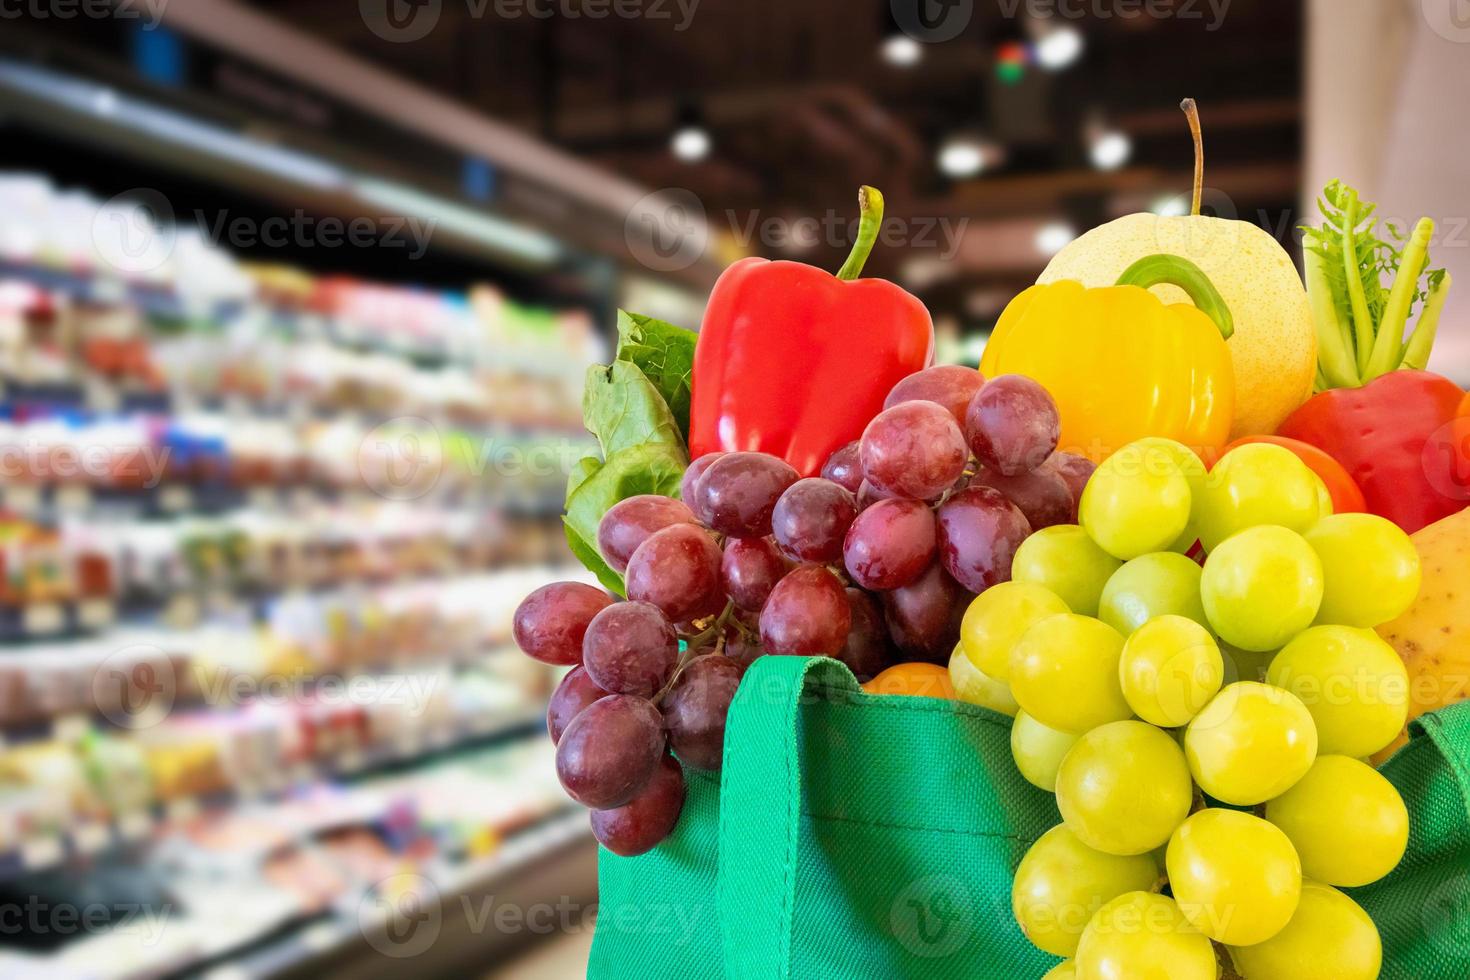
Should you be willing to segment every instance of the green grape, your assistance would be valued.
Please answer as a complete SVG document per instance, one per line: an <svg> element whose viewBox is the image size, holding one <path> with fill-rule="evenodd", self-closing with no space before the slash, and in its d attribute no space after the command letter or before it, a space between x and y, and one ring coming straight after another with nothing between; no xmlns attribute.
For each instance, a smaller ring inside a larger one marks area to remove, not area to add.
<svg viewBox="0 0 1470 980"><path fill-rule="evenodd" d="M1246 651L1221 641L1219 647L1226 661L1226 683L1232 683L1237 680L1264 681L1271 663L1278 651L1273 650L1263 651Z"/></svg>
<svg viewBox="0 0 1470 980"><path fill-rule="evenodd" d="M1130 718L1133 714L1122 694L1117 671L1123 644L1122 636L1101 621L1074 614L1060 614L1043 620L1027 630L1011 652L1010 679L1012 692L1021 708L1048 727L1079 734L1106 723Z"/></svg>
<svg viewBox="0 0 1470 980"><path fill-rule="evenodd" d="M1266 818L1282 830L1297 848L1304 874L1319 881L1346 887L1358 887L1378 880L1395 868L1406 850L1409 826L1407 809L1396 788L1370 765L1344 756L1322 756L1295 786L1266 805Z"/></svg>
<svg viewBox="0 0 1470 980"><path fill-rule="evenodd" d="M1324 579L1321 561L1301 536L1282 527L1264 526L1246 529L1219 546L1208 557L1201 578L1201 594L1208 621L1215 633L1228 643L1250 651L1276 650L1312 623L1322 600Z"/></svg>
<svg viewBox="0 0 1470 980"><path fill-rule="evenodd" d="M1117 558L1127 560L1152 552L1165 550L1183 534L1190 518L1191 502L1189 484L1169 454L1131 443L1103 462L1088 481L1079 504L1080 524L1103 550Z"/></svg>
<svg viewBox="0 0 1470 980"><path fill-rule="evenodd" d="M1320 476L1313 472L1313 476L1316 481L1316 485L1318 497L1318 509L1319 521L1335 514L1335 508L1330 491Z"/></svg>
<svg viewBox="0 0 1470 980"><path fill-rule="evenodd" d="M1279 796L1297 782L1310 768L1317 755L1317 733L1310 712L1294 694L1259 682L1242 681L1227 686L1189 723L1184 740L1189 769L1205 794L1223 802L1239 806L1251 806Z"/></svg>
<svg viewBox="0 0 1470 980"><path fill-rule="evenodd" d="M1064 957L1073 955L1085 926L1101 906L1126 892L1154 887L1160 876L1159 867L1150 855L1123 857L1104 854L1086 846L1066 827L1060 824L1043 834L1030 848L1017 868L1012 889L1012 911L1027 939L1042 950Z"/></svg>
<svg viewBox="0 0 1470 980"><path fill-rule="evenodd" d="M1391 743L1405 727L1409 704L1409 677L1403 661L1394 649L1374 631L1343 626L1315 626L1301 633L1275 656L1266 675L1268 683L1295 693L1311 712L1318 731L1319 753L1360 757L1369 756Z"/></svg>
<svg viewBox="0 0 1470 980"><path fill-rule="evenodd" d="M1075 963L1077 980L1215 980L1218 975L1217 959L1210 941L1187 921L1178 903L1169 897L1140 890L1120 896L1102 907L1088 924L1079 942Z"/></svg>
<svg viewBox="0 0 1470 980"><path fill-rule="evenodd" d="M1099 617L1126 637L1153 617L1170 614L1182 616L1208 626L1200 594L1201 566L1184 555L1171 552L1157 552L1138 557L1126 563L1111 576L1103 589L1099 605Z"/></svg>
<svg viewBox="0 0 1470 980"><path fill-rule="evenodd" d="M1224 663L1216 642L1206 629L1195 621L1180 616L1166 615L1151 620L1135 631L1126 641L1120 660L1120 680L1124 696L1135 713L1146 722L1165 728L1181 726L1190 721L1218 692L1224 679Z"/></svg>
<svg viewBox="0 0 1470 980"><path fill-rule="evenodd" d="M1097 615L1100 596L1107 581L1121 567L1121 562L1104 551L1078 525L1057 525L1040 530L1028 537L1015 553L1012 566L1012 580L1019 582L1035 583L1048 589L1064 601L1072 612L1089 616Z"/></svg>
<svg viewBox="0 0 1470 980"><path fill-rule="evenodd" d="M1377 927L1369 916L1355 901L1331 886L1304 879L1297 910L1285 928L1269 940L1251 946L1231 947L1229 951L1237 970L1250 980L1378 980L1382 960L1382 943Z"/></svg>
<svg viewBox="0 0 1470 980"><path fill-rule="evenodd" d="M1185 478L1191 493L1191 517L1181 535L1168 547L1167 551L1183 554L1189 552L1199 537L1196 520L1193 514L1193 502L1199 498L1208 477L1208 471L1200 457L1188 447L1176 441L1160 437L1147 437L1136 441L1133 445L1141 450L1158 450L1162 457L1171 460Z"/></svg>
<svg viewBox="0 0 1470 980"><path fill-rule="evenodd" d="M960 701L982 706L1011 717L1016 715L1018 707L1007 682L994 679L975 666L958 643L952 653L948 666L951 683Z"/></svg>
<svg viewBox="0 0 1470 980"><path fill-rule="evenodd" d="M1049 792L1055 792L1057 774L1063 758L1081 736L1047 727L1023 711L1017 711L1011 731L1010 740L1013 757L1020 772L1032 784Z"/></svg>
<svg viewBox="0 0 1470 980"><path fill-rule="evenodd" d="M1166 860L1170 888L1188 921L1211 939L1233 946L1249 945L1270 939L1284 928L1296 910L1302 887L1302 867L1291 842L1279 828L1252 814L1213 807L1195 812L1178 828L1169 843Z"/></svg>
<svg viewBox="0 0 1470 980"><path fill-rule="evenodd" d="M1053 967L1053 968L1043 975L1042 980L1076 980L1077 975L1074 960L1067 960Z"/></svg>
<svg viewBox="0 0 1470 980"><path fill-rule="evenodd" d="M995 679L1004 680L1008 678L1011 651L1024 633L1032 626L1048 617L1070 611L1064 602L1052 592L1034 583L1008 582L993 586L972 600L963 617L961 627L961 643L967 656L982 672Z"/></svg>
<svg viewBox="0 0 1470 980"><path fill-rule="evenodd" d="M1168 734L1138 720L1112 722L1085 733L1065 756L1057 773L1056 790L1058 807L1067 827L1089 846L1106 853L1124 855L1145 854L1166 843L1189 812L1193 799L1193 786L1183 752Z"/></svg>
<svg viewBox="0 0 1470 980"><path fill-rule="evenodd" d="M1326 517L1303 534L1322 562L1325 583L1323 599L1315 622L1371 628L1393 620L1406 611L1418 595L1421 581L1420 558L1409 536L1391 522L1377 515L1352 513Z"/></svg>
<svg viewBox="0 0 1470 980"><path fill-rule="evenodd" d="M1239 446L1222 457L1209 474L1199 497L1195 502L1194 516L1203 546L1209 553L1241 530L1264 525L1281 526L1300 533L1311 527L1319 518L1318 478L1295 454L1281 446L1261 443Z"/></svg>

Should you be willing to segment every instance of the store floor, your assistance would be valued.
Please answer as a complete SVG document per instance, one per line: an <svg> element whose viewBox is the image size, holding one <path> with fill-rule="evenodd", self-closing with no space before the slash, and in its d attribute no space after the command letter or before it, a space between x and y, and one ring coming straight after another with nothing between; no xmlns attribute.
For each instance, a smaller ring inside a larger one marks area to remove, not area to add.
<svg viewBox="0 0 1470 980"><path fill-rule="evenodd" d="M585 976L592 935L591 930L584 930L539 943L491 972L482 980L574 980Z"/></svg>

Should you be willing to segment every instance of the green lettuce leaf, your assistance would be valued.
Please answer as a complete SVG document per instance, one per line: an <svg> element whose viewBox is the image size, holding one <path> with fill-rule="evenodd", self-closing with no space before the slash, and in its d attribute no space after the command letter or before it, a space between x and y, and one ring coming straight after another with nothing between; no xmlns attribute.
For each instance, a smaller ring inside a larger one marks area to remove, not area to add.
<svg viewBox="0 0 1470 980"><path fill-rule="evenodd" d="M692 331L652 318L619 310L617 324L619 339L616 358L634 363L661 394L687 443L689 431L693 365L697 335Z"/></svg>
<svg viewBox="0 0 1470 980"><path fill-rule="evenodd" d="M681 449L659 444L643 444L624 449L609 456L608 460L594 471L586 473L585 464L596 461L583 460L573 472L572 481L576 483L567 500L564 528L569 546L576 557L610 590L622 595L624 588L622 577L607 564L596 547L597 528L602 518L611 507L622 500L641 494L675 496L688 461Z"/></svg>
<svg viewBox="0 0 1470 980"><path fill-rule="evenodd" d="M685 443L681 432L660 392L632 361L619 360L610 365L594 365L588 369L584 385L583 402L584 425L600 442L604 456L609 459L621 451L637 446L649 444L662 446L680 455L685 455Z"/></svg>

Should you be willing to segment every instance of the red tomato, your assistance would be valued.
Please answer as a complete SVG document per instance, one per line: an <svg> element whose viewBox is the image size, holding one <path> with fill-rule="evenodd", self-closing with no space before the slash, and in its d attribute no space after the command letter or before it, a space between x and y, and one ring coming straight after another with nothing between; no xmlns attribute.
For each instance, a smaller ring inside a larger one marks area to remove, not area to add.
<svg viewBox="0 0 1470 980"><path fill-rule="evenodd" d="M1363 492L1344 467L1326 452L1300 440L1274 435L1246 436L1233 442L1225 448L1222 455L1241 445L1256 443L1274 444L1286 448L1298 456L1325 484L1332 500L1334 513L1363 513L1368 511Z"/></svg>

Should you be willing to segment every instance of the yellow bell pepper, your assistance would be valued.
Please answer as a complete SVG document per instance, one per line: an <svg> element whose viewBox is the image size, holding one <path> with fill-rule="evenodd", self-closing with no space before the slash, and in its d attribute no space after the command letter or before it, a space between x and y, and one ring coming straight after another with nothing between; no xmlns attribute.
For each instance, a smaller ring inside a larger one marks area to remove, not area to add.
<svg viewBox="0 0 1470 980"><path fill-rule="evenodd" d="M1150 436L1166 437L1185 444L1207 459L1226 444L1233 419L1235 390L1232 363L1226 342L1233 332L1233 320L1223 299L1201 270L1188 260L1170 254L1143 258L1124 273L1117 286L1089 289L1074 280L1034 286L1017 296L1004 311L984 351L980 367L987 379L1011 373L1029 376L1046 387L1057 403L1061 420L1060 449L1100 461L1134 440ZM1167 305L1147 290L1160 282L1180 286L1195 304Z"/></svg>

